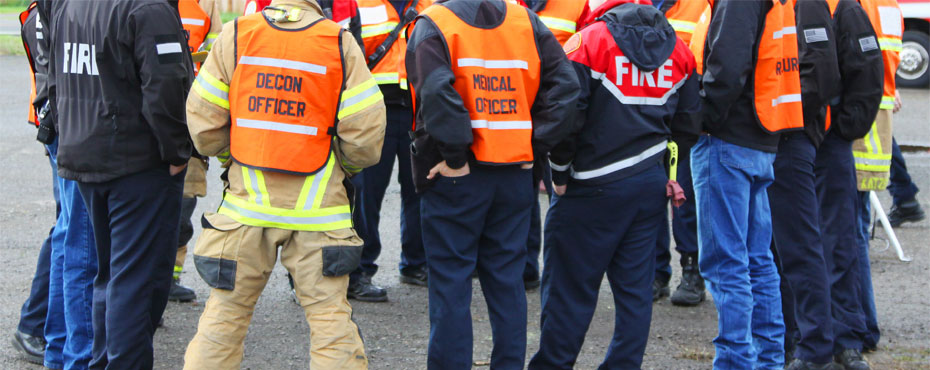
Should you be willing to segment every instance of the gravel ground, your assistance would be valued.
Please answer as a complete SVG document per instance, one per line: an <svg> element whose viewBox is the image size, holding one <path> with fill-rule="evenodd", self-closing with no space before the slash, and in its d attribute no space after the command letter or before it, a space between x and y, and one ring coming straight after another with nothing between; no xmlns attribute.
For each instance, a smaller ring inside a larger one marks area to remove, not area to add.
<svg viewBox="0 0 930 370"><path fill-rule="evenodd" d="M5 270L4 283L0 288L0 326L8 339L0 345L0 369L40 369L21 359L8 342L18 322L20 306L27 296L39 246L53 223L54 205L50 192L49 168L41 146L34 141L35 130L24 125L28 92L27 65L22 57L0 57L0 136L0 156L6 159L0 166L0 213L0 252ZM867 356L875 369L930 369L930 288L927 284L930 272L930 220L896 229L898 236L913 261L908 263L899 262L883 240L873 240L871 253L873 277L880 323L883 335L879 350ZM393 183L386 198L381 233L385 247L380 262L383 268L374 281L388 289L390 301L386 303L353 303L355 318L364 333L372 369L425 369L428 332L426 289L399 284L395 267L399 260L399 188ZM308 365L309 332L302 310L290 300L283 268L278 266L256 308L245 351L243 369L301 369ZM714 350L711 341L716 334L716 312L711 301L694 308L675 307L666 299L654 305L652 328L643 367L649 369L710 369ZM166 327L155 335L156 369L177 369L181 367L184 349L194 333L208 290L194 271L193 263L189 260L181 280L197 291L199 299L191 304L170 303L166 313ZM603 284L598 308L577 365L578 369L594 369L603 357L613 329L613 306L607 284ZM896 116L899 140L920 141L928 132L926 119L930 114L930 93L923 91L905 91L905 110ZM472 308L474 319L474 356L476 367L487 367L492 341L486 306L476 281ZM908 153L906 157L912 175L920 188L930 189L930 153ZM535 353L539 338L539 292L529 293L528 355ZM219 199L218 174L215 166L210 175L210 196L199 203L197 213L217 208ZM930 195L921 192L918 199L930 211ZM887 194L882 194L883 205L891 206ZM677 262L676 266L671 287L678 282Z"/></svg>

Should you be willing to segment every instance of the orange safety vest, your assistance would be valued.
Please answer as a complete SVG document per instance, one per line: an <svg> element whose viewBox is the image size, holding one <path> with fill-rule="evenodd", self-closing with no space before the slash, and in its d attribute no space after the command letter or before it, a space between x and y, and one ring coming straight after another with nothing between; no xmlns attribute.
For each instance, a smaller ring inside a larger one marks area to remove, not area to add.
<svg viewBox="0 0 930 370"><path fill-rule="evenodd" d="M236 19L236 66L229 87L231 126L230 154L235 161L247 167L300 175L313 174L325 165L330 155L340 95L343 90L344 71L340 42L342 28L333 21L322 19L300 30L284 30L272 27L260 12Z"/></svg>
<svg viewBox="0 0 930 370"><path fill-rule="evenodd" d="M755 110L762 128L769 133L776 133L793 130L803 129L803 119L800 78L798 63L798 50L795 11L796 0L772 0L773 6L766 15L764 29L757 48L757 59L754 75Z"/></svg>
<svg viewBox="0 0 930 370"><path fill-rule="evenodd" d="M38 126L39 124L36 115L36 111L33 105L37 94L37 91L35 77L35 68L33 64L34 63L29 45L23 39L23 44L30 66L32 77L30 80L31 84L31 88L28 113L28 123ZM20 21L21 27L24 25L29 15L37 6L37 2L33 1L26 10L20 13ZM36 34L37 38L42 35L38 30L41 25L37 18L36 27L37 27Z"/></svg>
<svg viewBox="0 0 930 370"><path fill-rule="evenodd" d="M178 5L179 12L181 19L182 27L188 35L188 45L191 53L198 51L205 39L211 26L211 21L210 17L200 6L198 0L179 0Z"/></svg>
<svg viewBox="0 0 930 370"><path fill-rule="evenodd" d="M579 19L583 13L587 4L586 0L548 0L544 8L537 13L540 19L553 34L558 41L562 45L573 35L577 32Z"/></svg>
<svg viewBox="0 0 930 370"><path fill-rule="evenodd" d="M489 164L504 164L531 163L533 159L531 106L535 99L540 83L541 64L535 42L529 42L535 38L528 10L519 5L505 2L505 19L500 25L492 29L481 29L469 25L444 6L433 6L422 13L437 25L448 47L452 71L455 77L454 87L461 97L470 115L473 138L471 149L478 162ZM491 45L473 40L491 40Z"/></svg>
<svg viewBox="0 0 930 370"><path fill-rule="evenodd" d="M358 9L362 27L362 37L365 48L366 57L376 52L377 49L384 41L401 20L400 16L389 0L358 0ZM384 56L371 70L373 77L378 84L395 84L406 85L406 78L401 73L404 69L404 58L406 50L406 29L401 29L396 40ZM410 0L404 8L404 13L416 1L415 9L420 13L431 4L431 0Z"/></svg>
<svg viewBox="0 0 930 370"><path fill-rule="evenodd" d="M900 61L900 53L902 49L903 22L902 13L896 0L860 0L860 3L868 16L878 39L879 46L882 52L884 67L884 81L883 94L880 109L893 109L896 89L895 77Z"/></svg>
<svg viewBox="0 0 930 370"><path fill-rule="evenodd" d="M689 44L693 34L696 30L697 24L700 18L707 7L706 2L699 0L678 0L665 14L669 23L675 30L677 35L687 44Z"/></svg>
<svg viewBox="0 0 930 370"><path fill-rule="evenodd" d="M704 74L703 64L706 39L712 14L712 5L706 4L696 24L694 31L690 41L688 41L689 47L695 57L696 63L696 70L698 74Z"/></svg>

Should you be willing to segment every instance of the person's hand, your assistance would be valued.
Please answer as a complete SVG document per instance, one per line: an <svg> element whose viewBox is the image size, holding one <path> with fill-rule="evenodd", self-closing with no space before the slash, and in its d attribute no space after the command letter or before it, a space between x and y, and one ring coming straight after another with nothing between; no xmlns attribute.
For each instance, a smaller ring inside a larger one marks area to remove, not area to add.
<svg viewBox="0 0 930 370"><path fill-rule="evenodd" d="M187 163L184 164L179 166L171 165L169 165L169 173L172 177L180 173L187 167Z"/></svg>
<svg viewBox="0 0 930 370"><path fill-rule="evenodd" d="M526 170L531 169L535 166L534 165L533 163L525 163L520 165L520 168Z"/></svg>
<svg viewBox="0 0 930 370"><path fill-rule="evenodd" d="M567 189L567 184L563 185L558 185L553 183L553 190L555 194L559 196L563 196L566 193Z"/></svg>
<svg viewBox="0 0 930 370"><path fill-rule="evenodd" d="M894 104L893 113L897 113L902 107L902 101L899 93L897 89L895 91Z"/></svg>
<svg viewBox="0 0 930 370"><path fill-rule="evenodd" d="M470 174L470 169L468 163L467 163L462 167L458 169L451 169L444 160L432 168L427 175L427 179L434 179L437 174L438 174L444 177L460 177Z"/></svg>

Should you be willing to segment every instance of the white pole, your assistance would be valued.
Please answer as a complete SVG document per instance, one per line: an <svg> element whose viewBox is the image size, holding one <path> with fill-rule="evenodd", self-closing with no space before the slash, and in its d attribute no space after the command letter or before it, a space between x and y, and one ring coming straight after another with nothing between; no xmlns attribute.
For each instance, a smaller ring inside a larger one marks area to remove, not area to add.
<svg viewBox="0 0 930 370"><path fill-rule="evenodd" d="M869 194L871 205L876 212L885 232L896 251L899 259L904 262L910 262L912 258L905 256L904 252L889 222L880 202L878 197L874 191L870 191Z"/></svg>

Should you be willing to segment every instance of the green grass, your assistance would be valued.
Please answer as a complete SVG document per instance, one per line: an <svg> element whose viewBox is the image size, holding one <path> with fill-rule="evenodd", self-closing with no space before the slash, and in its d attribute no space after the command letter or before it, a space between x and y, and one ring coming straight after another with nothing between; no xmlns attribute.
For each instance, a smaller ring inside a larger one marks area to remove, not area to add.
<svg viewBox="0 0 930 370"><path fill-rule="evenodd" d="M25 55L25 51L23 48L22 40L19 36L5 35L0 35L0 55Z"/></svg>
<svg viewBox="0 0 930 370"><path fill-rule="evenodd" d="M221 15L222 23L224 24L242 15L240 12L222 12Z"/></svg>
<svg viewBox="0 0 930 370"><path fill-rule="evenodd" d="M31 1L29 0L0 0L0 14L20 13L27 8Z"/></svg>

